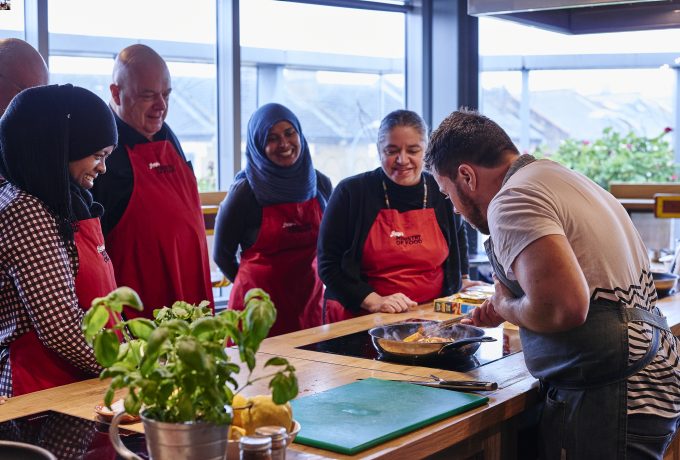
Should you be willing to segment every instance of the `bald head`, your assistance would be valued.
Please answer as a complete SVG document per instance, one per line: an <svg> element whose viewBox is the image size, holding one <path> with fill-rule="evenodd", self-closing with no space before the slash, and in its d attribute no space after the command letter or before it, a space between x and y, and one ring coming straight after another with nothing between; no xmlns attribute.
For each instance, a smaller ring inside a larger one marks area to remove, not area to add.
<svg viewBox="0 0 680 460"><path fill-rule="evenodd" d="M110 86L112 108L121 119L149 140L160 130L167 115L171 83L168 67L162 57L147 45L136 44L123 49L116 58L113 71L113 82Z"/></svg>
<svg viewBox="0 0 680 460"><path fill-rule="evenodd" d="M12 38L0 40L0 115L2 115L14 96L24 89L48 84L48 69L42 57L33 47L23 40Z"/></svg>

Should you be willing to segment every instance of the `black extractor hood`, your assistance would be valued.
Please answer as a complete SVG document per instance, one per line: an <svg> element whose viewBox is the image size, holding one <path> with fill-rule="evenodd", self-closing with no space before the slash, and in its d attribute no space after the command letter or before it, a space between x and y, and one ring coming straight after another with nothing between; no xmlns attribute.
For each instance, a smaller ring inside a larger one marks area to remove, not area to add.
<svg viewBox="0 0 680 460"><path fill-rule="evenodd" d="M675 28L680 28L680 0L611 0L607 1L599 0L468 0L468 14L475 16L488 16L502 18L553 31L571 34L581 34Z"/></svg>

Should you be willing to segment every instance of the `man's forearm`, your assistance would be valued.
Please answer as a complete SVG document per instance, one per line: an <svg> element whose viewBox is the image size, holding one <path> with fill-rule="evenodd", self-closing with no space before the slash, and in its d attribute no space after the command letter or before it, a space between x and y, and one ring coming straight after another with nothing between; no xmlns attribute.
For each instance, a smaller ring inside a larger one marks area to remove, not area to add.
<svg viewBox="0 0 680 460"><path fill-rule="evenodd" d="M580 322L563 313L568 310L556 303L550 302L542 302L537 305L532 304L530 298L526 295L520 298L507 298L499 305L495 305L497 313L511 323L539 333L552 333L564 331L580 325Z"/></svg>

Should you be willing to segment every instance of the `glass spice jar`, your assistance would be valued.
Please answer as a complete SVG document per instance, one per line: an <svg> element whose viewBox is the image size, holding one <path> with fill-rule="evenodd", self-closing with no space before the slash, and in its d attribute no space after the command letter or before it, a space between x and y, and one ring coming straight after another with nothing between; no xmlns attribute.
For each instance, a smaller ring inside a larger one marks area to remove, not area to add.
<svg viewBox="0 0 680 460"><path fill-rule="evenodd" d="M287 440L288 436L287 431L284 427L278 426L263 426L256 429L255 434L257 436L267 437L271 439L271 456L272 460L285 460L286 456Z"/></svg>
<svg viewBox="0 0 680 460"><path fill-rule="evenodd" d="M240 438L239 442L240 456L240 460L272 460L271 451L271 438L267 437L257 437L245 436Z"/></svg>

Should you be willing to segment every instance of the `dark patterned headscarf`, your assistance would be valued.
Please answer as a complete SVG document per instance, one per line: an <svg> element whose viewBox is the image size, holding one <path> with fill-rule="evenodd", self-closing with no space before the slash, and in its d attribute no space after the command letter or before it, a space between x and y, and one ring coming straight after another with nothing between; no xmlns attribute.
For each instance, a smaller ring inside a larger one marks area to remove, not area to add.
<svg viewBox="0 0 680 460"><path fill-rule="evenodd" d="M263 206L284 203L296 203L303 202L315 197L317 193L317 180L308 146L297 118L290 110L281 104L271 103L263 106L256 110L249 120L248 128L246 154L247 162L245 169L245 174L259 204ZM270 160L265 153L266 140L270 129L279 121L287 121L291 123L298 133L300 138L300 156L294 164L288 167L281 167Z"/></svg>

